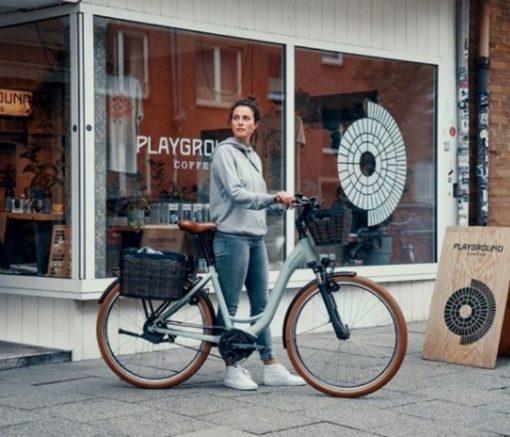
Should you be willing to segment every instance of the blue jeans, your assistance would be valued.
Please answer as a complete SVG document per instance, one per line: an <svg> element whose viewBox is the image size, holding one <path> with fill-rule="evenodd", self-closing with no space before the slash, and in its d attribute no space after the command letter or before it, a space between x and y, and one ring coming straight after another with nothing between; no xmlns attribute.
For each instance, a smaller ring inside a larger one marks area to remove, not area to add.
<svg viewBox="0 0 510 437"><path fill-rule="evenodd" d="M237 310L243 285L246 286L250 304L250 315L253 316L263 312L267 304L268 294L268 257L263 237L254 237L217 232L213 243L217 272L229 314L234 316ZM257 342L261 359L265 361L274 357L270 330L269 326L258 335ZM218 312L217 326L225 326L222 314Z"/></svg>

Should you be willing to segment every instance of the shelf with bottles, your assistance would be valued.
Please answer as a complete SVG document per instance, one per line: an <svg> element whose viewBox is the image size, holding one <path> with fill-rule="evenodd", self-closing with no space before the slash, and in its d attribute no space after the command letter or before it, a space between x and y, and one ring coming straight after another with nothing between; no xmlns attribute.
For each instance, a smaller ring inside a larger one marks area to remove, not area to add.
<svg viewBox="0 0 510 437"><path fill-rule="evenodd" d="M209 204L205 203L169 202L161 201L163 202L154 202L150 204L149 224L175 224L180 220L190 220L200 222L207 222L210 220L209 215Z"/></svg>

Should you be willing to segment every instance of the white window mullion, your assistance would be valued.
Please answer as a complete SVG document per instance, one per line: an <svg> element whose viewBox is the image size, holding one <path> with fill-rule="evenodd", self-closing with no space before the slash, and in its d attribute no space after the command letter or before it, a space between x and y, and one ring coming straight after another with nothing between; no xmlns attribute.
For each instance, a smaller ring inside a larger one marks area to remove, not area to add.
<svg viewBox="0 0 510 437"><path fill-rule="evenodd" d="M285 74L283 75L285 87L284 92L285 114L285 141L284 145L285 149L285 173L286 175L285 186L286 192L295 193L295 165L296 161L295 114L295 48L294 44L286 44L284 49L285 69ZM288 256L295 244L295 228L294 224L295 214L293 209L287 211L285 231L286 243L286 256Z"/></svg>
<svg viewBox="0 0 510 437"><path fill-rule="evenodd" d="M80 143L82 142L83 128L83 112L81 106L81 85L83 80L81 72L83 55L82 53L83 43L83 15L78 13L70 16L70 58L71 80L71 182L71 248L71 275L73 279L81 279L83 276L83 258L81 236L83 232L84 225L81 219L80 214L81 204L80 199L81 195L80 166Z"/></svg>
<svg viewBox="0 0 510 437"><path fill-rule="evenodd" d="M214 100L219 103L221 103L222 97L221 93L222 89L221 82L221 50L219 47L215 47L214 50L214 93L215 93Z"/></svg>
<svg viewBox="0 0 510 437"><path fill-rule="evenodd" d="M242 63L241 52L237 50L237 97L241 99L242 93Z"/></svg>
<svg viewBox="0 0 510 437"><path fill-rule="evenodd" d="M94 127L95 118L94 97L95 99L94 66L94 30L93 15L89 14L83 14L83 28L84 32L83 47L84 58L86 61L83 66L83 83L82 87L83 97L83 122L84 139L81 149L81 168L83 173L82 182L82 201L83 209L81 217L86 226L84 226L82 238L84 249L83 248L84 266L84 279L93 279L95 276L95 152L95 125Z"/></svg>

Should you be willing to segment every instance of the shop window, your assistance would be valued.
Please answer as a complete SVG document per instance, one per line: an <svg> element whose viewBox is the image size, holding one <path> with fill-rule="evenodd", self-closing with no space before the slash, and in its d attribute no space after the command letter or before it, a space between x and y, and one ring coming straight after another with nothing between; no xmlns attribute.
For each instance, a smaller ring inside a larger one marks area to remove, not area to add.
<svg viewBox="0 0 510 437"><path fill-rule="evenodd" d="M219 106L228 106L240 98L242 94L241 68L241 55L240 50L218 47L200 49L197 53L198 57L197 74L197 104Z"/></svg>
<svg viewBox="0 0 510 437"><path fill-rule="evenodd" d="M209 220L209 188L211 156L217 144L231 135L228 121L230 106L236 100L249 94L258 99L267 128L261 134L272 134L271 153L261 148L257 150L262 159L269 189L276 192L282 189L283 179L278 169L282 169L284 114L281 107L283 80L281 75L283 60L283 46L263 43L96 17L94 32L95 93L96 229L96 277L111 277L118 269L122 249L129 246L147 246L162 250L193 251L192 243L176 227L177 219ZM268 217L269 232L266 239L271 265L275 269L284 259L284 236L283 217ZM128 36L138 41L136 50L119 49L120 31L126 40ZM115 65L124 65L123 75L115 74ZM146 57L147 68L141 69L140 59ZM272 98L273 91L279 94L279 103Z"/></svg>
<svg viewBox="0 0 510 437"><path fill-rule="evenodd" d="M65 239L54 240L55 232L62 227L68 230L71 223L70 142L68 131L70 114L69 35L68 18L61 18L8 27L0 29L0 274L29 275L63 277L71 277L70 260L71 243L69 232Z"/></svg>
<svg viewBox="0 0 510 437"><path fill-rule="evenodd" d="M302 120L307 143L298 149L296 164L296 185L306 195L318 195L324 200L324 207L351 208L353 215L350 242L342 247L321 247L322 252L332 256L342 265L373 265L427 263L436 262L436 235L435 220L436 202L435 119L436 67L431 65L304 49L296 49L295 60L295 100L296 116ZM329 65L342 65L342 69L332 69ZM312 79L321 76L320 82Z"/></svg>

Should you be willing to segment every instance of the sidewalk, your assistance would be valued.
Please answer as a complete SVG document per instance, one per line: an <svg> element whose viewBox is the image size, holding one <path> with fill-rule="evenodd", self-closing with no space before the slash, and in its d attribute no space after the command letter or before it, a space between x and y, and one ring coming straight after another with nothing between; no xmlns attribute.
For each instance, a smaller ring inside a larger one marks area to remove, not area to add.
<svg viewBox="0 0 510 437"><path fill-rule="evenodd" d="M358 399L331 398L309 387L279 388L261 386L257 392L240 392L222 387L223 364L219 359L210 358L198 374L176 388L165 390L144 390L133 388L119 380L100 360L45 365L0 371L0 436L106 436L131 436L240 437L256 435L294 437L307 436L495 436L510 435L510 358L499 358L496 369L488 370L421 360L425 323L409 324L409 351L400 372L388 385L374 394ZM257 357L252 355L246 364L257 381L261 381L261 370ZM280 362L287 363L286 353L279 351ZM280 339L275 339L275 345L281 345Z"/></svg>

